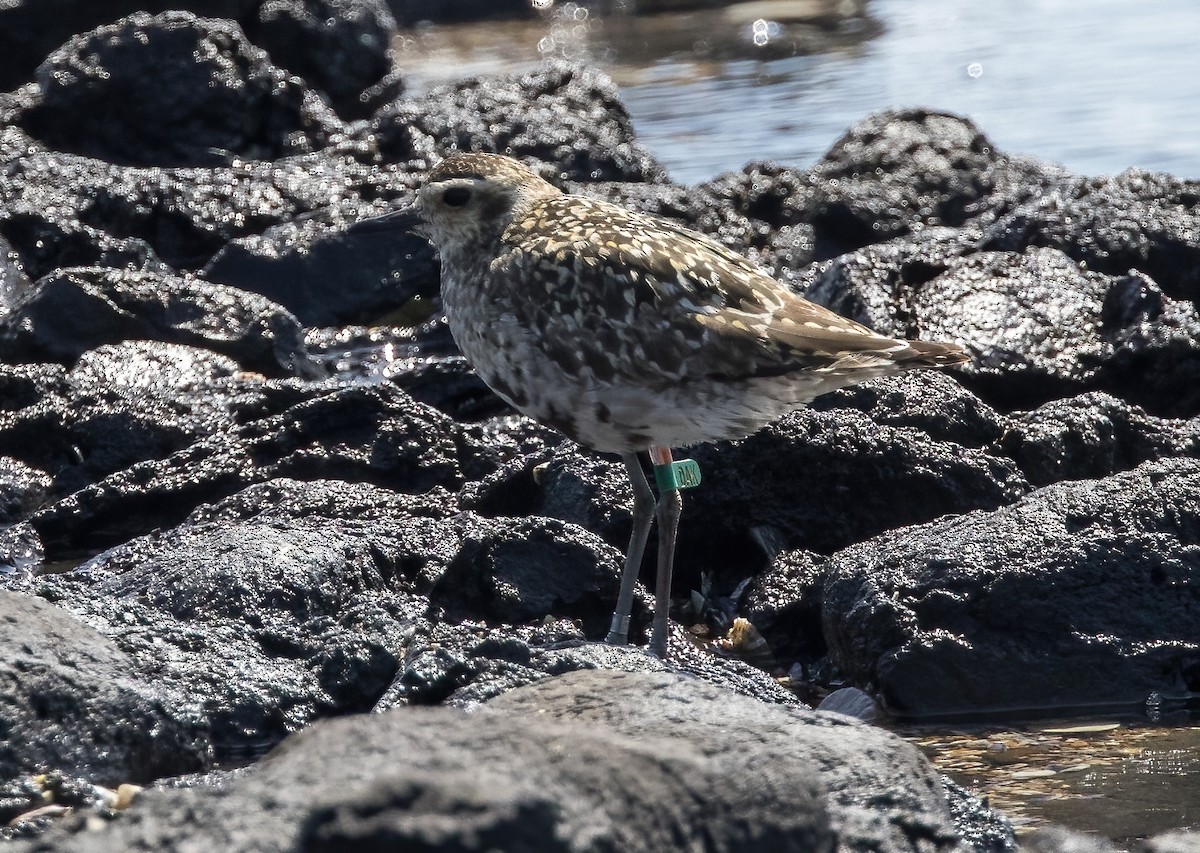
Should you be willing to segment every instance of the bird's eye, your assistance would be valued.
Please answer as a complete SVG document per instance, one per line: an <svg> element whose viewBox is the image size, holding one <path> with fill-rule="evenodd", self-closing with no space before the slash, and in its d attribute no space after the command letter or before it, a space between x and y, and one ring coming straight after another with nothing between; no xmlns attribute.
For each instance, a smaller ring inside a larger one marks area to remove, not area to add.
<svg viewBox="0 0 1200 853"><path fill-rule="evenodd" d="M442 195L442 200L446 205L454 207L460 207L466 204L470 199L472 194L470 189L463 187L452 187L445 190Z"/></svg>

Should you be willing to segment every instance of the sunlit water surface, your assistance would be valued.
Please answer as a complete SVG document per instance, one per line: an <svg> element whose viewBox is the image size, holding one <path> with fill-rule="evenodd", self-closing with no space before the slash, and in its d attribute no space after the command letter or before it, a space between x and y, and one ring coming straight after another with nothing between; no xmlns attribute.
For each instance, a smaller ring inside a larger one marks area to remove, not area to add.
<svg viewBox="0 0 1200 853"><path fill-rule="evenodd" d="M971 116L1001 149L1058 161L1081 174L1110 174L1133 166L1200 178L1200 3L1190 0L1136 3L1125 0L1008 0L999 4L965 0L868 0L866 20L800 40L802 54L791 55L797 29L751 16L775 12L786 19L787 2L759 3L666 18L661 26L634 26L559 2L546 21L424 28L404 35L398 52L402 69L416 88L466 75L528 69L547 56L592 61L616 78L641 138L679 181L695 183L754 160L773 159L804 167L820 157L847 127L872 112L898 106L928 106Z"/></svg>

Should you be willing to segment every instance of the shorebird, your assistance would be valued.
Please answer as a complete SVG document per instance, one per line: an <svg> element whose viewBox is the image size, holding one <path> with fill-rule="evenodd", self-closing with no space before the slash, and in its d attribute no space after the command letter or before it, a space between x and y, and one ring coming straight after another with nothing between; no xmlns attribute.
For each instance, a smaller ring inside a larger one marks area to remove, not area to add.
<svg viewBox="0 0 1200 853"><path fill-rule="evenodd" d="M669 594L683 489L699 483L699 470L691 460L673 460L672 448L747 436L813 398L846 385L916 367L951 365L969 360L958 344L890 339L795 294L745 258L705 236L672 222L588 197L566 194L515 159L494 154L456 154L441 161L429 174L411 206L356 224L355 230L411 229L429 238L442 259L442 301L454 340L483 381L518 411L556 429L584 447L620 455L633 490L633 527L607 642L626 644L635 585L649 533L657 515L659 539L655 610L649 649L656 656L667 656ZM638 454L648 452L660 494L657 502L645 476Z"/></svg>

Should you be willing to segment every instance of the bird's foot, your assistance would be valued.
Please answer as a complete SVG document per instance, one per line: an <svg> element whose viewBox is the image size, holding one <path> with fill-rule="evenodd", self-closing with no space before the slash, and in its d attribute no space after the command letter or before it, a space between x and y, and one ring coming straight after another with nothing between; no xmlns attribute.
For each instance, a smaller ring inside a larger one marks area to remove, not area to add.
<svg viewBox="0 0 1200 853"><path fill-rule="evenodd" d="M609 632L605 639L606 643L612 645L626 645L628 641L628 633L630 622L630 616L621 616L614 614Z"/></svg>

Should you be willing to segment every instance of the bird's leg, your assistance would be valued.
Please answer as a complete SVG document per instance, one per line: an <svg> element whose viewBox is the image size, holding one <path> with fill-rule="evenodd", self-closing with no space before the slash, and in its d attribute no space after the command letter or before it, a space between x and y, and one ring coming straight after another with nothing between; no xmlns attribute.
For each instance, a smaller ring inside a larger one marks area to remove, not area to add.
<svg viewBox="0 0 1200 853"><path fill-rule="evenodd" d="M658 561L656 579L656 600L649 651L664 660L667 656L670 591L677 531L682 509L682 499L678 485L664 489L660 480L660 497L657 507L659 535ZM664 466L672 466L671 449L653 446L649 449L651 460L657 470Z"/></svg>
<svg viewBox="0 0 1200 853"><path fill-rule="evenodd" d="M622 573L618 600L606 642L621 645L627 643L633 597L649 532L655 516L655 500L636 454L626 454L622 456L633 491L633 525L624 568Z"/></svg>

